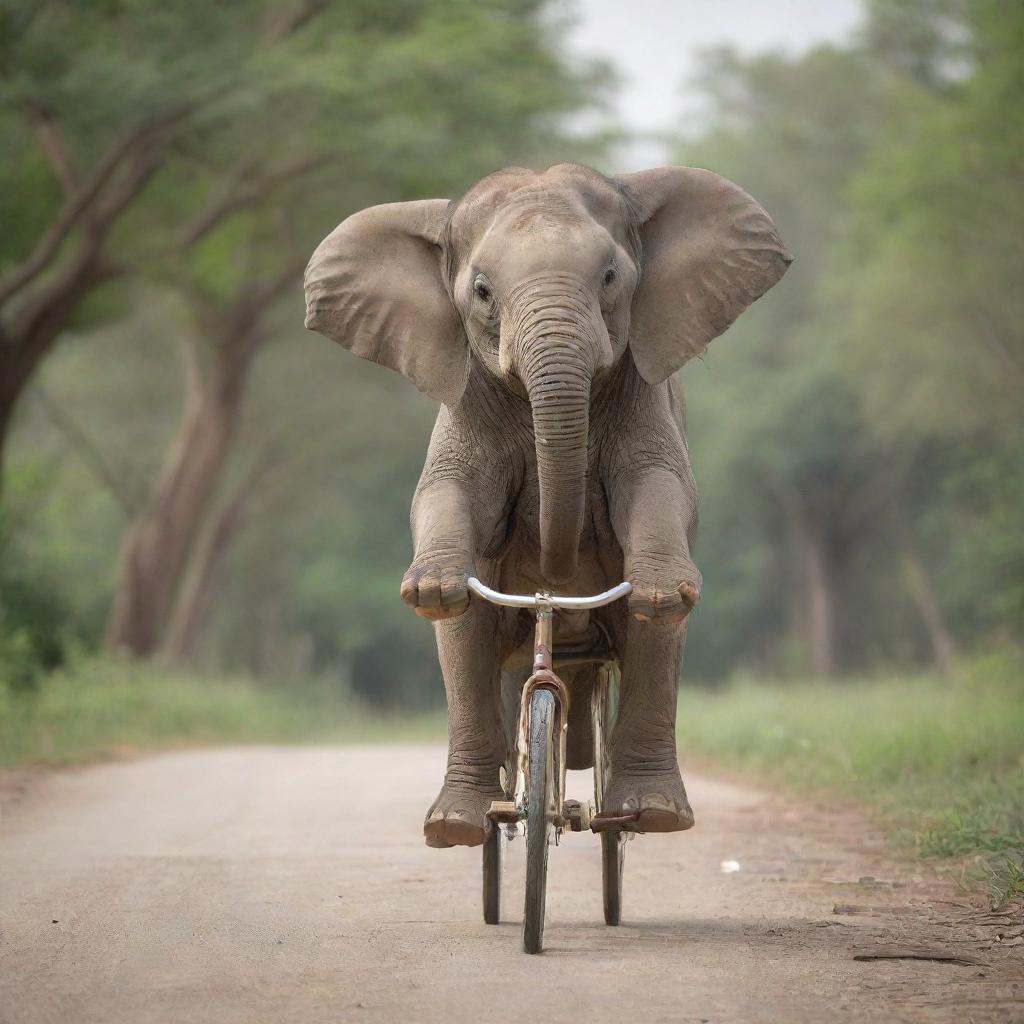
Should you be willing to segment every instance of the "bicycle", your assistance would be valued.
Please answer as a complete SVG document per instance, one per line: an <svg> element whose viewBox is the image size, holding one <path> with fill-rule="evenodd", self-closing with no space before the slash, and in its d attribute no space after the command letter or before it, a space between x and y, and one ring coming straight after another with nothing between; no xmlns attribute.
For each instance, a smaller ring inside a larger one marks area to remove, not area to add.
<svg viewBox="0 0 1024 1024"><path fill-rule="evenodd" d="M486 924L498 924L500 916L503 830L512 838L522 822L526 833L526 877L522 940L525 953L542 952L547 880L548 847L564 830L597 832L601 839L604 918L607 925L619 925L621 917L625 841L633 836L627 829L637 815L613 815L603 805L610 774L610 762L606 742L614 721L619 685L618 665L607 641L581 649L553 650L553 614L555 610L590 610L600 608L628 595L633 588L627 581L593 597L556 596L543 591L532 596L500 593L470 576L468 588L480 598L501 606L533 609L536 614L533 671L523 688L519 711L516 755L502 784L508 799L491 802L483 847L483 913ZM597 667L591 702L595 799L592 805L565 798L566 740L570 694L554 667L581 667L590 665Z"/></svg>

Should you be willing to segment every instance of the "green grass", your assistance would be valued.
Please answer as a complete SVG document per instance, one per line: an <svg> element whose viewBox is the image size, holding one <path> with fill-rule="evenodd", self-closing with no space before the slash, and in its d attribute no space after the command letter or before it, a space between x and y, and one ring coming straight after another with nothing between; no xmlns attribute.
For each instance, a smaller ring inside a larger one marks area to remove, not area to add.
<svg viewBox="0 0 1024 1024"><path fill-rule="evenodd" d="M332 686L268 687L241 679L208 677L126 661L99 658L86 660L42 680L36 691L21 695L0 686L0 767L38 763L59 764L79 763L129 751L226 742L305 741L379 742L389 739L414 740L444 737L443 714L395 718L369 713Z"/></svg>
<svg viewBox="0 0 1024 1024"><path fill-rule="evenodd" d="M1024 893L1024 661L1007 657L965 664L952 678L895 676L833 683L740 682L722 691L707 691L684 685L679 716L681 747L724 768L799 791L848 793L884 819L896 839L911 844L923 856L957 859L982 879L996 903ZM241 679L209 677L125 661L97 658L84 660L43 680L35 692L19 696L0 685L0 766L77 763L131 751L228 742L360 742L444 740L444 713L385 717L362 708L334 684L269 687Z"/></svg>
<svg viewBox="0 0 1024 1024"><path fill-rule="evenodd" d="M965 860L987 888L995 904L1024 893L1024 664L1019 658L1006 656L967 663L949 678L896 676L832 683L739 682L723 691L711 692L684 688L679 713L681 747L729 768L800 791L836 791L852 795L883 817L897 840L912 844L921 855Z"/></svg>

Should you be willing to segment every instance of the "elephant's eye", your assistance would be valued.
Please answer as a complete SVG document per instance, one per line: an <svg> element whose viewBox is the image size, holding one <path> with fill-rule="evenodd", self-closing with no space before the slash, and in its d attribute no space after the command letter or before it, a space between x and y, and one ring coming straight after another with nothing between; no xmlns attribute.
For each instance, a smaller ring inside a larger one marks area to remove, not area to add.
<svg viewBox="0 0 1024 1024"><path fill-rule="evenodd" d="M609 267L605 272L602 281L603 287L608 288L616 281L616 271L614 267Z"/></svg>
<svg viewBox="0 0 1024 1024"><path fill-rule="evenodd" d="M484 302L491 302L493 292L485 280L481 277L477 277L473 286L474 292L479 299Z"/></svg>

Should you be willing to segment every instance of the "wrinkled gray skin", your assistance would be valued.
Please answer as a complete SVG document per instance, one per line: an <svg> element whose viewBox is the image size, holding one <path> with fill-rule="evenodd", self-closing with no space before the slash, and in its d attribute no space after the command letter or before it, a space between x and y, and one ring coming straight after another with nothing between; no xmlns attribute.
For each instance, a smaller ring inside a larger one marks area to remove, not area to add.
<svg viewBox="0 0 1024 1024"><path fill-rule="evenodd" d="M782 277L790 259L765 211L737 186L708 171L671 166L609 179L578 165L559 165L542 172L513 168L486 177L457 202L430 200L378 206L349 217L317 248L306 274L307 326L410 378L416 386L442 403L411 512L415 557L401 584L402 599L434 623L448 701L449 757L444 784L424 823L428 846L481 843L489 801L502 798L498 772L512 754L507 710L530 670L531 614L470 601L466 580L471 573L505 592L591 594L627 579L634 585L631 597L596 613L558 614L555 645L580 639L603 627L622 666L619 718L611 741L612 779L606 807L622 813L639 811L638 832L691 828L693 819L678 768L675 743L676 691L688 614L698 599L702 577L691 559L698 505L682 425L680 393L670 376ZM570 678L569 768L591 765L588 700L591 678L584 669Z"/></svg>

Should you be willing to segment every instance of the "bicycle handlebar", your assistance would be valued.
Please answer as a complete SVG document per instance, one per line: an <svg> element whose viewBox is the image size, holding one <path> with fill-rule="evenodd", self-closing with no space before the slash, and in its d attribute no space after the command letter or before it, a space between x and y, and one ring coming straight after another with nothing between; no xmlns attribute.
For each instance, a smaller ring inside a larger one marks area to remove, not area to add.
<svg viewBox="0 0 1024 1024"><path fill-rule="evenodd" d="M586 597L549 595L546 600L553 608L568 609L596 609L609 604L629 594L633 586L625 581L602 593ZM484 599L498 605L522 608L535 608L538 604L538 595L515 595L502 593L488 587L475 577L470 576L467 581L469 589Z"/></svg>

